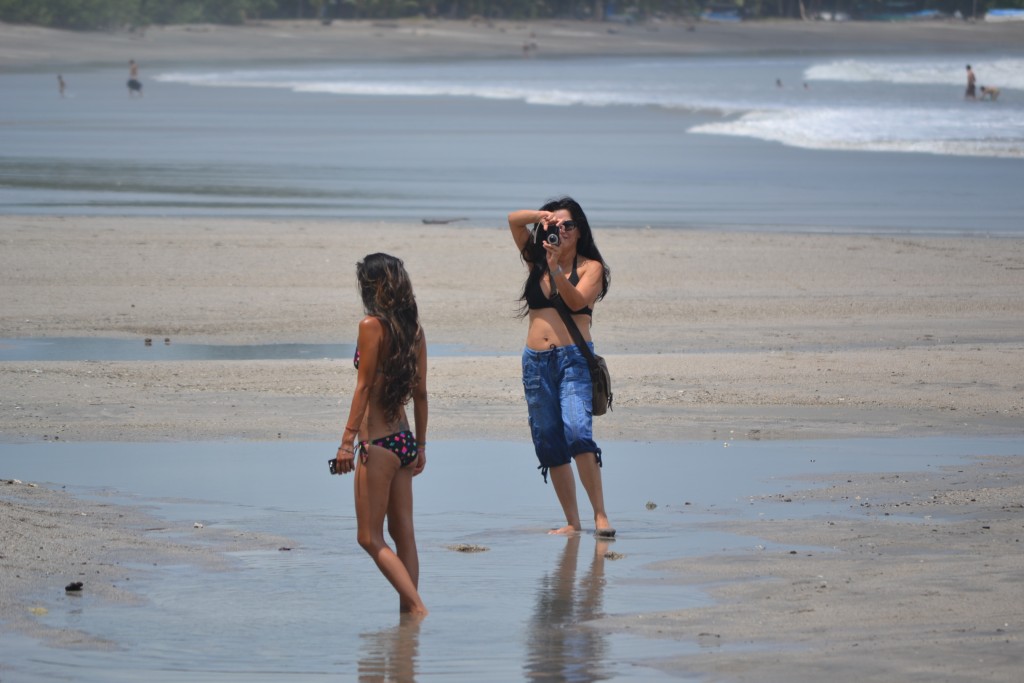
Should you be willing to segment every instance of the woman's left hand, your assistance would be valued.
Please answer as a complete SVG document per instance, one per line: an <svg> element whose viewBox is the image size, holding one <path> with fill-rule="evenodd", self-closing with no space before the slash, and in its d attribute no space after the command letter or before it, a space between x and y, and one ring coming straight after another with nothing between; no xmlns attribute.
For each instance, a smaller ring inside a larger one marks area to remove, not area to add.
<svg viewBox="0 0 1024 683"><path fill-rule="evenodd" d="M354 471L355 467L354 452L354 447L343 444L338 449L336 456L336 470L338 474L345 474Z"/></svg>
<svg viewBox="0 0 1024 683"><path fill-rule="evenodd" d="M422 473L426 465L425 445L421 445L419 448L419 452L414 465L413 474L414 477Z"/></svg>
<svg viewBox="0 0 1024 683"><path fill-rule="evenodd" d="M562 247L561 244L557 245L553 245L548 242L543 242L542 245L546 252L546 259L549 270L553 273L558 266Z"/></svg>

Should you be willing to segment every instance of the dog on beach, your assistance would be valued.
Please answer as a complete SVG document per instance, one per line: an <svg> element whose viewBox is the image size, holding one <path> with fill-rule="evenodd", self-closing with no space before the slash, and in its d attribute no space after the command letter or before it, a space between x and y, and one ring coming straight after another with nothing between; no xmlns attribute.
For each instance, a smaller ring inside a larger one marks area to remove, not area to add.
<svg viewBox="0 0 1024 683"><path fill-rule="evenodd" d="M980 86L981 100L990 99L988 100L994 101L998 99L1000 92L999 88L988 86Z"/></svg>

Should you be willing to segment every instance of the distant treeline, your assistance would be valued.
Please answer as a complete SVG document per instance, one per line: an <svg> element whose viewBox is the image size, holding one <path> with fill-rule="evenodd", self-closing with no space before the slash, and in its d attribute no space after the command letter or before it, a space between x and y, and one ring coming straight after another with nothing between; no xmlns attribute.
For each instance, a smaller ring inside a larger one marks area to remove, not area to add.
<svg viewBox="0 0 1024 683"><path fill-rule="evenodd" d="M695 17L707 10L737 14L745 18L787 17L812 19L823 15L832 17L842 15L852 18L899 18L913 13L934 11L945 15L981 18L988 8L1024 8L1023 0L164 0L0 0L0 21L82 30L134 28L157 24L214 23L233 24L262 19L311 19L325 20L352 18L390 19L417 16L463 19L477 17L488 19L536 19L563 18L640 21L656 17Z"/></svg>

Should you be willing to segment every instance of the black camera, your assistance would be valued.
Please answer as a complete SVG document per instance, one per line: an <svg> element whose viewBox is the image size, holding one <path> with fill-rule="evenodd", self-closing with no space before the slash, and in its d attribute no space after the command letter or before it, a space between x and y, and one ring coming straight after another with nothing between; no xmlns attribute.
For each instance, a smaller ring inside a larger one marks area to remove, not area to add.
<svg viewBox="0 0 1024 683"><path fill-rule="evenodd" d="M337 474L337 462L336 458L332 458L328 460L329 466L330 474L334 475Z"/></svg>
<svg viewBox="0 0 1024 683"><path fill-rule="evenodd" d="M538 262L544 260L545 256L545 252L543 246L545 242L557 247L560 243L559 227L555 224L545 224L537 223L534 228L530 246L531 260Z"/></svg>

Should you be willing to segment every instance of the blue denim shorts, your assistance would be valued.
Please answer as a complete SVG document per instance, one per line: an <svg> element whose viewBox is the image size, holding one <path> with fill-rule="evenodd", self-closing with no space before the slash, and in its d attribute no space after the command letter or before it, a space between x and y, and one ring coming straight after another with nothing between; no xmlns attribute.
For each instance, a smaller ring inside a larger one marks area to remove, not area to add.
<svg viewBox="0 0 1024 683"><path fill-rule="evenodd" d="M569 464L573 456L593 452L601 466L601 452L592 437L592 385L588 363L577 346L573 344L544 351L536 351L525 347L522 358L523 385L528 408L530 428L542 475L546 481L548 468ZM593 343L587 344L593 351Z"/></svg>

